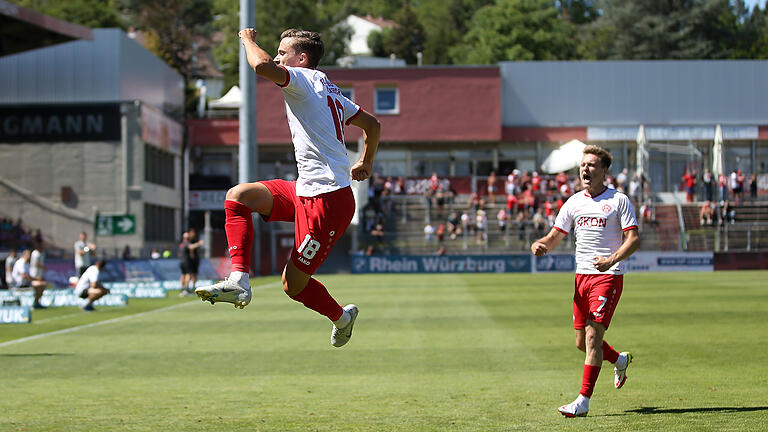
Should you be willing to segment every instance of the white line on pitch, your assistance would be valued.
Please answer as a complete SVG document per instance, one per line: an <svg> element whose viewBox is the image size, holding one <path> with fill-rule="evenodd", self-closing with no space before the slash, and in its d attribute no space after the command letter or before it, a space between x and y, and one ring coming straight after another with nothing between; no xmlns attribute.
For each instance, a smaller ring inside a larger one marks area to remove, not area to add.
<svg viewBox="0 0 768 432"><path fill-rule="evenodd" d="M124 316L112 319L78 326L40 334L35 335L0 343L0 348L24 342L38 339L49 336L74 332L83 329L90 328L122 321L155 313L168 311L198 303L194 301L183 303L169 306L162 308ZM272 283L253 287L252 292L270 287L283 285L280 281Z"/></svg>

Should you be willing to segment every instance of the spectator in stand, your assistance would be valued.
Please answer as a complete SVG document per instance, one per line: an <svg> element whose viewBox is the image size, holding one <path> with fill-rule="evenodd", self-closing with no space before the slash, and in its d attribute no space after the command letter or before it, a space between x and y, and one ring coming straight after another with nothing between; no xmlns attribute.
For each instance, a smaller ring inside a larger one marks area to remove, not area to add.
<svg viewBox="0 0 768 432"><path fill-rule="evenodd" d="M121 256L123 260L131 260L132 258L131 250L129 245L126 244L122 252L122 254Z"/></svg>
<svg viewBox="0 0 768 432"><path fill-rule="evenodd" d="M444 243L445 237L446 228L445 224L439 224L436 231L436 235L438 243L442 245Z"/></svg>
<svg viewBox="0 0 768 432"><path fill-rule="evenodd" d="M532 217L532 221L534 230L537 237L543 236L544 233L547 227L547 220L543 214L541 209L538 209Z"/></svg>
<svg viewBox="0 0 768 432"><path fill-rule="evenodd" d="M714 193L714 180L712 175L709 169L705 169L702 177L702 181L704 189L704 195L705 201L713 202L714 200L713 191Z"/></svg>
<svg viewBox="0 0 768 432"><path fill-rule="evenodd" d="M431 244L434 242L434 238L435 228L429 223L427 223L424 228L424 230L425 240L427 244Z"/></svg>
<svg viewBox="0 0 768 432"><path fill-rule="evenodd" d="M750 177L750 184L749 182L750 190L750 198L753 202L757 200L758 192L757 177L755 173L752 173Z"/></svg>
<svg viewBox="0 0 768 432"><path fill-rule="evenodd" d="M376 242L376 243L380 245L383 243L385 234L384 231L383 226L381 223L377 223L373 229L370 232L371 235Z"/></svg>
<svg viewBox="0 0 768 432"><path fill-rule="evenodd" d="M553 227L556 215L555 206L556 206L554 197L549 198L551 199L546 200L544 208L544 215L549 225Z"/></svg>
<svg viewBox="0 0 768 432"><path fill-rule="evenodd" d="M721 217L724 223L728 223L735 224L735 210L731 206L729 201L721 201Z"/></svg>
<svg viewBox="0 0 768 432"><path fill-rule="evenodd" d="M655 219L653 210L651 202L647 200L640 208L641 223L645 224L647 223L651 225L655 223Z"/></svg>
<svg viewBox="0 0 768 432"><path fill-rule="evenodd" d="M450 215L447 221L446 225L447 231L451 240L455 240L457 236L461 235L462 229L461 220L457 212L453 211Z"/></svg>
<svg viewBox="0 0 768 432"><path fill-rule="evenodd" d="M507 194L507 207L506 205L508 215L511 217L517 213L518 203L518 199L516 195L514 194Z"/></svg>
<svg viewBox="0 0 768 432"><path fill-rule="evenodd" d="M503 208L498 211L497 215L497 219L500 232L504 233L506 232L507 220L507 213L504 208Z"/></svg>
<svg viewBox="0 0 768 432"><path fill-rule="evenodd" d="M712 202L707 201L701 206L700 213L700 225L704 226L705 225L713 225L713 215L714 211Z"/></svg>
<svg viewBox="0 0 768 432"><path fill-rule="evenodd" d="M632 200L636 203L640 200L640 195L639 197L641 183L638 175L634 174L631 179L628 186L628 194Z"/></svg>
<svg viewBox="0 0 768 432"><path fill-rule="evenodd" d="M474 223L472 223L470 215L466 212L462 212L461 217L461 221L462 231L467 234L474 233L475 229L475 227Z"/></svg>
<svg viewBox="0 0 768 432"><path fill-rule="evenodd" d="M625 193L628 185L627 182L629 178L628 175L628 171L625 167L616 177L616 186L617 190L623 193Z"/></svg>
<svg viewBox="0 0 768 432"><path fill-rule="evenodd" d="M738 179L738 174L736 170L733 170L728 178L730 179L729 184L731 190L733 194L733 198L734 202L738 205L742 196L742 191L739 184Z"/></svg>
<svg viewBox="0 0 768 432"><path fill-rule="evenodd" d="M536 198L534 193L532 189L532 185L528 184L525 188L523 193L522 198L524 209L528 214L532 214L536 209Z"/></svg>
<svg viewBox="0 0 768 432"><path fill-rule="evenodd" d="M88 267L78 281L74 289L75 295L88 301L83 307L82 305L82 310L88 312L94 311L93 303L110 292L109 289L105 288L101 282L100 278L100 274L106 265L106 261L102 260L98 260L94 265Z"/></svg>
<svg viewBox="0 0 768 432"><path fill-rule="evenodd" d="M739 194L738 198L737 203L741 203L744 199L744 195L746 179L745 175L743 174L741 169L737 169L737 181Z"/></svg>
<svg viewBox="0 0 768 432"><path fill-rule="evenodd" d="M13 287L14 283L12 274L14 265L18 258L16 249L10 249L9 254L6 258L4 264L5 273L5 277L3 281L4 289L8 289Z"/></svg>
<svg viewBox="0 0 768 432"><path fill-rule="evenodd" d="M726 201L729 199L729 195L728 178L724 173L721 173L718 179L718 183L720 190L720 197L721 201Z"/></svg>
<svg viewBox="0 0 768 432"><path fill-rule="evenodd" d="M531 183L532 178L530 172L526 170L527 171L523 171L523 173L521 177L519 182L520 190L525 190L527 185L530 185Z"/></svg>
<svg viewBox="0 0 768 432"><path fill-rule="evenodd" d="M161 258L161 253L158 248L154 247L156 248L152 248L150 255L150 257L152 260L156 260Z"/></svg>
<svg viewBox="0 0 768 432"><path fill-rule="evenodd" d="M477 211L475 217L476 228L477 234L477 244L484 244L487 240L487 215L485 210L481 206Z"/></svg>
<svg viewBox="0 0 768 432"><path fill-rule="evenodd" d="M405 194L407 193L405 181L403 177L399 176L395 185L395 193L398 194Z"/></svg>
<svg viewBox="0 0 768 432"><path fill-rule="evenodd" d="M84 232L80 232L79 240L74 243L74 262L75 268L78 272L78 276L81 276L91 264L91 260L94 255L96 247L95 243L87 243L87 234Z"/></svg>
<svg viewBox="0 0 768 432"><path fill-rule="evenodd" d="M12 276L15 288L20 289L29 288L33 288L35 291L33 306L34 309L44 309L45 307L40 304L40 300L47 286L47 282L41 278L33 278L30 274L30 269L31 251L28 249L23 251L21 256L14 264L12 271Z"/></svg>
<svg viewBox="0 0 768 432"><path fill-rule="evenodd" d="M373 244L369 244L371 245L368 245L364 253L365 256L371 256L375 254L375 248Z"/></svg>
<svg viewBox="0 0 768 432"><path fill-rule="evenodd" d="M518 192L517 180L519 175L519 170L514 169L510 172L507 177L505 181L505 192L507 196L517 194Z"/></svg>
<svg viewBox="0 0 768 432"><path fill-rule="evenodd" d="M370 177L369 184L370 189L369 193L370 201L377 216L378 214L384 214L384 210L382 204L382 195L384 191L384 181L378 173L375 173Z"/></svg>
<svg viewBox="0 0 768 432"><path fill-rule="evenodd" d="M542 190L542 179L538 173L534 171L532 174L531 179L531 188L534 194L539 194Z"/></svg>
<svg viewBox="0 0 768 432"><path fill-rule="evenodd" d="M445 255L447 253L447 249L445 245L443 244L441 244L435 254L439 256Z"/></svg>
<svg viewBox="0 0 768 432"><path fill-rule="evenodd" d="M497 189L497 179L495 171L491 171L488 177L487 182L488 201L492 206L495 202L495 197Z"/></svg>
<svg viewBox="0 0 768 432"><path fill-rule="evenodd" d="M695 199L696 172L688 169L686 169L682 178L681 179L681 187L685 190L686 194L686 202L692 203Z"/></svg>

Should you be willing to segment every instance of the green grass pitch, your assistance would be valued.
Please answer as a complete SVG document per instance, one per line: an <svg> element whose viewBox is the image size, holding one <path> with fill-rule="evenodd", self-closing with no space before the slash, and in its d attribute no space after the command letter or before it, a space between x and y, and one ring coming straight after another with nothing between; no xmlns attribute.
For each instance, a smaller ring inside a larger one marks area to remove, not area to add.
<svg viewBox="0 0 768 432"><path fill-rule="evenodd" d="M605 363L586 418L566 419L555 408L574 399L579 389L584 355L575 348L571 322L572 274L540 275L495 274L397 275L322 275L318 277L342 303L355 302L361 309L351 342L340 350L330 346L330 322L284 296L276 278L255 278L253 302L244 310L174 296L158 300L132 300L126 308L103 308L89 315L71 307L33 312L33 324L0 326L0 431L593 431L764 431L768 426L768 272L719 272L713 273L630 274L625 277L625 290L606 338L616 349L632 351L635 357L624 389L612 389L612 365Z"/></svg>

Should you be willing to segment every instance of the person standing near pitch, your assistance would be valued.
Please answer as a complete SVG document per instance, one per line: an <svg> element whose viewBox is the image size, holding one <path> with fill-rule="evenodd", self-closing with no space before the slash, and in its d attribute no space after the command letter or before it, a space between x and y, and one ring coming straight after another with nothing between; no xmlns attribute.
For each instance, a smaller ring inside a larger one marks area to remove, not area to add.
<svg viewBox="0 0 768 432"><path fill-rule="evenodd" d="M195 292L203 301L232 303L241 309L250 303L251 297L249 279L250 253L253 240L252 212L258 212L265 221L286 221L295 223L295 238L294 249L282 275L283 289L292 299L325 316L333 322L331 341L333 346L340 347L349 341L359 308L352 304L341 307L321 283L312 276L323 262L334 243L341 237L351 221L356 207L349 180L363 181L371 175L380 134L380 125L377 119L346 98L324 73L315 69L325 49L319 33L291 28L282 33L277 55L274 59L256 43L256 30L247 28L238 32L249 64L258 75L272 81L282 88L297 162L298 176L297 181L271 180L240 184L227 191L225 205L225 228L231 260L231 274L223 281L211 286L197 288ZM343 124L351 124L363 129L365 145L360 160L350 168L343 133Z"/></svg>
<svg viewBox="0 0 768 432"><path fill-rule="evenodd" d="M584 189L570 197L562 207L549 234L530 245L533 255L541 256L552 250L573 228L576 239L576 270L573 315L577 348L586 352L586 356L580 393L575 402L559 407L558 411L566 417L585 416L589 410L589 404L603 361L607 360L615 365L614 387L619 390L627 380L626 371L632 360L630 352L617 352L603 339L623 290L623 277L626 267L622 261L629 257L639 247L639 238L633 206L627 196L604 185L604 180L612 162L612 156L605 149L591 145L585 148L579 171L581 181Z"/></svg>

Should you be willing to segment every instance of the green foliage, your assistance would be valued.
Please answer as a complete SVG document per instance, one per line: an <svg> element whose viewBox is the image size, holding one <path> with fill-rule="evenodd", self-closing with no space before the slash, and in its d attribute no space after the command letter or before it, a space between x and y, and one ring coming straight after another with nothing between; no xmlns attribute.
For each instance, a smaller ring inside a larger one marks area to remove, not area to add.
<svg viewBox="0 0 768 432"><path fill-rule="evenodd" d="M258 34L257 40L260 46L274 55L278 48L280 33L289 28L299 28L321 32L325 46L325 54L319 65L335 65L336 59L347 54L346 41L350 35L350 29L344 25L338 25L352 12L347 0L312 1L308 0L259 0L257 4L255 28ZM213 23L214 28L222 33L222 42L214 48L214 56L224 75L227 88L238 83L238 71L240 43L237 34L240 29L239 8L239 0L214 0L213 8L215 16Z"/></svg>
<svg viewBox="0 0 768 432"><path fill-rule="evenodd" d="M120 27L125 28L122 24L115 9L113 0L12 0L11 2L37 11L68 22L92 28L109 28Z"/></svg>
<svg viewBox="0 0 768 432"><path fill-rule="evenodd" d="M468 33L464 36L461 44L450 49L451 56L459 63L472 64L492 64L500 61L519 60L564 60L577 58L577 47L574 37L576 28L570 23L562 20L560 13L549 0L498 0L495 4L480 8L472 18Z"/></svg>
<svg viewBox="0 0 768 432"><path fill-rule="evenodd" d="M417 15L407 2L394 14L394 19L397 23L397 27L384 29L382 32L373 32L369 37L369 43L374 56L383 57L387 57L391 54L395 54L397 57L405 60L407 64L413 64L417 63L417 52L423 52L424 46L424 30L419 20Z"/></svg>
<svg viewBox="0 0 768 432"><path fill-rule="evenodd" d="M603 13L587 31L588 35L582 47L585 57L600 59L706 59L739 58L755 55L752 49L759 40L760 32L759 21L752 18L741 0L677 0L673 1L643 0L629 2L621 0L604 0L601 8ZM759 15L760 11L753 13Z"/></svg>

